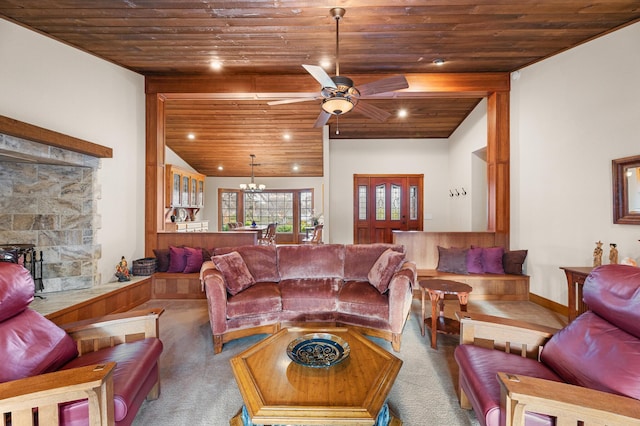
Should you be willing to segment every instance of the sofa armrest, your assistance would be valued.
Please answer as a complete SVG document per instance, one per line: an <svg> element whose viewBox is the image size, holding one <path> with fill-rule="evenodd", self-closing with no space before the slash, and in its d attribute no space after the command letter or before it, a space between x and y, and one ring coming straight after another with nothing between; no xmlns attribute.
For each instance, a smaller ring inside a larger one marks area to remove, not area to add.
<svg viewBox="0 0 640 426"><path fill-rule="evenodd" d="M640 401L622 396L573 385L525 376L509 374L500 372L498 378L501 388L501 408L505 414L507 426L516 425L524 425L524 412L532 412L549 415L557 418L557 424L565 425L589 424L626 425L640 425Z"/></svg>
<svg viewBox="0 0 640 426"><path fill-rule="evenodd" d="M44 374L4 383L0 383L0 413L11 413L12 425L33 424L33 408L38 408L38 425L43 426L57 426L59 422L59 411L58 404L87 398L89 402L89 425L114 425L113 380L112 373L116 363L110 362L105 364L87 366Z"/></svg>
<svg viewBox="0 0 640 426"><path fill-rule="evenodd" d="M412 287L415 282L415 264L412 262L405 262L400 269L392 277L390 281L388 290L389 304L389 321L392 333L402 333L403 328L411 308L412 298Z"/></svg>
<svg viewBox="0 0 640 426"><path fill-rule="evenodd" d="M218 269L212 268L203 272L203 285L205 290L207 301L209 318L213 335L222 334L226 331L227 311L227 292L223 275Z"/></svg>
<svg viewBox="0 0 640 426"><path fill-rule="evenodd" d="M164 312L164 308L154 308L146 310L138 310L117 314L108 315L92 319L61 325L61 327L76 341L80 355L107 347L144 338L159 337L159 317Z"/></svg>
<svg viewBox="0 0 640 426"><path fill-rule="evenodd" d="M522 356L534 359L538 359L541 348L559 329L521 321L488 315L465 312L457 312L456 316L460 321L460 344L470 344L500 350L511 353L518 353Z"/></svg>

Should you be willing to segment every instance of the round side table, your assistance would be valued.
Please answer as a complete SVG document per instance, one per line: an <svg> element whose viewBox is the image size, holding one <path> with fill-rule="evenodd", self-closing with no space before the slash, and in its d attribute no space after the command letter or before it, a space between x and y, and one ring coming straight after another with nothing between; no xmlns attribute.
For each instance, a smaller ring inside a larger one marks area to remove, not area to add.
<svg viewBox="0 0 640 426"><path fill-rule="evenodd" d="M421 293L421 335L425 336L425 326L430 323L431 333L431 347L437 350L437 333L450 334L459 334L460 328L460 323L455 319L444 317L444 299L446 294L454 294L458 298L461 311L467 312L468 294L472 291L472 287L464 283L449 280L437 279L427 279L419 281ZM431 301L431 318L425 319L426 308L425 304L427 292Z"/></svg>

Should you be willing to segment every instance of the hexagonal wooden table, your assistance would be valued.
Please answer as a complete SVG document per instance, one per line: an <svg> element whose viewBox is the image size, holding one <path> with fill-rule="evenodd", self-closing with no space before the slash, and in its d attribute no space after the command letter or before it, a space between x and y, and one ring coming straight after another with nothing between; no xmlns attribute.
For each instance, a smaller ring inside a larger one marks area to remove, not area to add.
<svg viewBox="0 0 640 426"><path fill-rule="evenodd" d="M297 327L284 329L260 342L231 359L232 368L250 419L254 424L321 425L373 425L383 405L401 367L402 361L355 331L342 327ZM331 333L344 339L350 346L350 356L343 361L330 367L316 368L300 365L292 361L285 352L291 341L303 335L312 333ZM242 425L241 412L231 420L231 425ZM391 413L390 426L402 425L401 421Z"/></svg>

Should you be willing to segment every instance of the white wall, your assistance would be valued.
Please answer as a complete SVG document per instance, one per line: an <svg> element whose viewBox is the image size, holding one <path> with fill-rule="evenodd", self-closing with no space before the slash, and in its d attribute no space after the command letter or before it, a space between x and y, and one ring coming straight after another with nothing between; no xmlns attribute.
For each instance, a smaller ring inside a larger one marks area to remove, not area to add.
<svg viewBox="0 0 640 426"><path fill-rule="evenodd" d="M97 211L100 216L101 227L96 235L103 252L98 267L103 281L112 280L117 262L123 254L131 261L144 256L145 120L144 78L139 75L4 20L0 20L0 114L15 119L112 148L114 158L102 160L98 178L102 185Z"/></svg>
<svg viewBox="0 0 640 426"><path fill-rule="evenodd" d="M511 248L528 248L527 271L531 276L531 292L563 304L568 300L565 277L559 266L591 266L595 242L601 239L605 244L604 263L608 263L608 243L617 243L621 258L631 256L638 259L640 255L640 227L632 225L614 225L612 214L611 159L640 154L640 33L640 23L630 26L521 70L519 78L512 80L511 109Z"/></svg>
<svg viewBox="0 0 640 426"><path fill-rule="evenodd" d="M398 140L331 140L329 144L329 183L331 190L329 204L331 228L330 241L334 243L353 243L353 174L424 174L424 209L425 217L433 217L424 221L424 231L450 230L448 190L450 178L449 170L448 139L400 139Z"/></svg>
<svg viewBox="0 0 640 426"><path fill-rule="evenodd" d="M449 147L450 188L455 195L448 199L451 216L451 224L450 231L485 231L487 227L487 195L486 162L484 162L484 170L482 170L482 162L474 152L487 147L487 101L483 99L449 138ZM462 191L463 187L467 195L457 195Z"/></svg>

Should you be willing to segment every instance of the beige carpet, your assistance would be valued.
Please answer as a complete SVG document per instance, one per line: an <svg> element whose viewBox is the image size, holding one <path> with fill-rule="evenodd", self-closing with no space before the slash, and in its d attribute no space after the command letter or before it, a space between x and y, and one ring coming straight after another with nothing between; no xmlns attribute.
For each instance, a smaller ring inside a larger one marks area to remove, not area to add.
<svg viewBox="0 0 640 426"><path fill-rule="evenodd" d="M161 306L166 309L160 321L161 337L164 344L164 351L161 360L161 396L157 401L145 401L133 425L173 426L184 425L192 426L203 425L226 426L242 405L242 400L230 367L230 358L265 337L261 335L244 338L225 344L222 353L214 356L205 300L154 300L147 303L144 307ZM389 406L401 419L405 425L414 426L431 425L435 426L478 425L474 412L460 409L456 393L457 367L452 355L458 337L438 335L438 350L430 349L429 340L420 335L419 322L420 302L414 299L413 312L404 330L401 352L395 354L404 361L388 399ZM553 326L562 326L564 319L530 302L470 302L469 311L481 312L530 320ZM456 308L457 303L448 300L446 312L449 316ZM378 339L371 339L387 350L392 351L389 343Z"/></svg>

